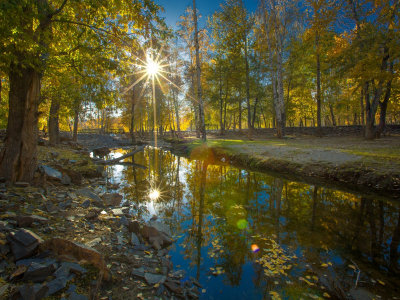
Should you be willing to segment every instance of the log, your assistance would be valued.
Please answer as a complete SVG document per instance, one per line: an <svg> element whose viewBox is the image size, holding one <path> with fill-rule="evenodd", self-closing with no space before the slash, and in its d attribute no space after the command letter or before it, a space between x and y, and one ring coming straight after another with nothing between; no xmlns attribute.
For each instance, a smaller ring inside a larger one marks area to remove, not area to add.
<svg viewBox="0 0 400 300"><path fill-rule="evenodd" d="M98 161L95 163L100 164L107 164L119 162L121 160L132 156L138 152L144 150L144 148L147 146L145 145L142 146L127 154L117 158L109 160L102 161Z"/></svg>
<svg viewBox="0 0 400 300"><path fill-rule="evenodd" d="M116 165L131 166L135 168L147 169L147 167L142 165L130 162L109 162L111 163L107 163L107 165ZM105 163L100 163L103 164Z"/></svg>

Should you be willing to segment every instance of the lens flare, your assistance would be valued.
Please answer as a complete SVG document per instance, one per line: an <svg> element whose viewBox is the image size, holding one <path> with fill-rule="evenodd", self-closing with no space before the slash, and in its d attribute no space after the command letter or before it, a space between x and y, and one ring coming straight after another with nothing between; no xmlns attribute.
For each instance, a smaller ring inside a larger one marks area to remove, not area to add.
<svg viewBox="0 0 400 300"><path fill-rule="evenodd" d="M155 190L153 191L149 194L149 198L152 200L153 200L157 199L160 195L159 191Z"/></svg>
<svg viewBox="0 0 400 300"><path fill-rule="evenodd" d="M245 229L247 227L248 223L245 219L240 219L237 223L237 227L240 229Z"/></svg>
<svg viewBox="0 0 400 300"><path fill-rule="evenodd" d="M259 252L260 249L259 248L256 244L253 244L251 247L252 252L255 253Z"/></svg>
<svg viewBox="0 0 400 300"><path fill-rule="evenodd" d="M147 72L148 74L153 76L154 75L158 73L159 71L159 64L152 60L149 60L147 64Z"/></svg>

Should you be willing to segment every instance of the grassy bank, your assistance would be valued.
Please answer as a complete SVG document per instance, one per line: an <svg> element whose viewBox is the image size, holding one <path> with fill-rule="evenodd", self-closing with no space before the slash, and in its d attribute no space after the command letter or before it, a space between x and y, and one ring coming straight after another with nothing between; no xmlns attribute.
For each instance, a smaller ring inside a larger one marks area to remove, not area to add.
<svg viewBox="0 0 400 300"><path fill-rule="evenodd" d="M400 199L400 137L394 137L367 142L360 138L320 138L306 137L305 138L280 140L274 139L263 141L249 141L214 139L203 145L202 141L197 139L189 140L165 139L173 145L173 152L180 154L193 159L208 159L211 164L224 164L224 161L251 170L268 173L294 181L300 181L315 185L322 185L375 197L387 197L393 199Z"/></svg>

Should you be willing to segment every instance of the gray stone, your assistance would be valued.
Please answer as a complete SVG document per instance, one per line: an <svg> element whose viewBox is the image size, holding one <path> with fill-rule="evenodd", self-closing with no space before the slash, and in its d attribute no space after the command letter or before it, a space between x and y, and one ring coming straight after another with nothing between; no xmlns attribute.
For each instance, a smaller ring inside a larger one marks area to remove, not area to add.
<svg viewBox="0 0 400 300"><path fill-rule="evenodd" d="M136 234L132 232L131 237L130 243L132 246L136 246L140 245L140 242Z"/></svg>
<svg viewBox="0 0 400 300"><path fill-rule="evenodd" d="M50 212L50 213L59 211L59 208L51 202L47 202L45 205L48 212Z"/></svg>
<svg viewBox="0 0 400 300"><path fill-rule="evenodd" d="M124 216L124 215L121 209L117 208L116 209L112 209L112 212L114 216Z"/></svg>
<svg viewBox="0 0 400 300"><path fill-rule="evenodd" d="M89 213L85 215L85 218L90 221L96 219L98 216L99 215L93 212L89 212Z"/></svg>
<svg viewBox="0 0 400 300"><path fill-rule="evenodd" d="M25 285L20 287L19 290L20 293L23 299L40 299L44 298L49 288L41 284L38 283L33 285Z"/></svg>
<svg viewBox="0 0 400 300"><path fill-rule="evenodd" d="M86 187L79 190L75 191L76 194L83 197L87 197L92 200L98 202L102 202L102 199L97 195L93 193L90 189L91 188Z"/></svg>
<svg viewBox="0 0 400 300"><path fill-rule="evenodd" d="M68 300L87 300L89 299L85 296L80 294L75 293L77 292L72 292L69 296Z"/></svg>
<svg viewBox="0 0 400 300"><path fill-rule="evenodd" d="M46 218L41 216L36 215L32 215L29 217L33 218L33 221L36 222L37 222L41 224L45 224L49 223L49 219Z"/></svg>
<svg viewBox="0 0 400 300"><path fill-rule="evenodd" d="M61 181L63 177L61 172L58 171L50 167L44 165L40 165L39 167L49 178L54 179L60 181Z"/></svg>
<svg viewBox="0 0 400 300"><path fill-rule="evenodd" d="M67 283L67 278L63 277L59 277L61 278L57 278L47 283L46 285L49 289L46 294L46 296L49 296L57 292L66 287Z"/></svg>
<svg viewBox="0 0 400 300"><path fill-rule="evenodd" d="M20 229L18 232L13 235L12 236L13 239L21 243L26 246L28 246L34 243L39 243L44 241L37 235L31 231L29 230L24 229Z"/></svg>
<svg viewBox="0 0 400 300"><path fill-rule="evenodd" d="M81 207L86 208L88 208L89 207L91 203L90 200L85 200L81 205Z"/></svg>
<svg viewBox="0 0 400 300"><path fill-rule="evenodd" d="M105 206L119 206L123 198L123 196L117 193L106 193L101 196L101 197Z"/></svg>
<svg viewBox="0 0 400 300"><path fill-rule="evenodd" d="M145 271L143 267L139 267L141 268L134 269L132 272L132 275L142 278L144 278L145 274L144 271Z"/></svg>
<svg viewBox="0 0 400 300"><path fill-rule="evenodd" d="M32 263L29 267L22 279L22 281L42 282L43 281L49 276L50 276L55 272L56 268L54 264L48 266L40 264L34 263Z"/></svg>
<svg viewBox="0 0 400 300"><path fill-rule="evenodd" d="M68 290L65 292L68 294L75 291L77 288L78 287L74 284L70 284Z"/></svg>
<svg viewBox="0 0 400 300"><path fill-rule="evenodd" d="M14 186L21 187L29 187L30 185L29 183L25 182L16 182L15 181Z"/></svg>
<svg viewBox="0 0 400 300"><path fill-rule="evenodd" d="M64 277L68 277L68 276L70 272L70 270L68 266L64 265L63 265L54 272L53 276L57 278Z"/></svg>
<svg viewBox="0 0 400 300"><path fill-rule="evenodd" d="M129 225L128 227L129 231L135 233L136 235L140 234L140 225L139 221L135 220L130 222L129 221Z"/></svg>
<svg viewBox="0 0 400 300"><path fill-rule="evenodd" d="M33 263L40 264L47 266L54 264L57 262L56 259L48 258L29 258L27 259L23 259L16 262L16 266L18 267L23 265L28 266L29 266Z"/></svg>
<svg viewBox="0 0 400 300"><path fill-rule="evenodd" d="M193 277L190 276L190 280L192 283L200 288L204 288L203 287L198 280Z"/></svg>
<svg viewBox="0 0 400 300"><path fill-rule="evenodd" d="M147 282L149 285L153 285L159 283L164 283L166 279L166 276L153 274L149 273L145 273L144 277Z"/></svg>
<svg viewBox="0 0 400 300"><path fill-rule="evenodd" d="M160 222L154 221L150 221L146 224L148 227L152 227L156 229L156 230L165 234L169 237L173 236L172 235L172 233L170 227L166 224Z"/></svg>
<svg viewBox="0 0 400 300"><path fill-rule="evenodd" d="M18 219L18 225L20 228L29 227L33 222L33 218L29 216L23 216L19 218Z"/></svg>
<svg viewBox="0 0 400 300"><path fill-rule="evenodd" d="M21 229L16 233L10 233L7 237L10 247L12 253L14 257L15 261L26 258L30 257L36 254L38 250L39 243L43 241L39 236L28 230Z"/></svg>
<svg viewBox="0 0 400 300"><path fill-rule="evenodd" d="M9 286L9 284L6 284L0 287L0 297L8 290Z"/></svg>
<svg viewBox="0 0 400 300"><path fill-rule="evenodd" d="M126 217L124 215L122 216L121 216L120 220L120 224L125 226L128 227L129 225L129 223Z"/></svg>
<svg viewBox="0 0 400 300"><path fill-rule="evenodd" d="M79 265L80 264L68 262L62 262L61 265L69 267L71 271L77 274L86 274L87 272L87 270Z"/></svg>
<svg viewBox="0 0 400 300"><path fill-rule="evenodd" d="M86 243L85 245L92 247L100 243L101 243L102 239L101 241L101 238L96 238Z"/></svg>
<svg viewBox="0 0 400 300"><path fill-rule="evenodd" d="M183 292L183 287L182 287L171 281L167 281L169 282L165 282L164 284L170 291L174 293L179 294Z"/></svg>
<svg viewBox="0 0 400 300"><path fill-rule="evenodd" d="M66 185L70 185L72 181L70 177L65 173L63 173L62 176L62 184Z"/></svg>

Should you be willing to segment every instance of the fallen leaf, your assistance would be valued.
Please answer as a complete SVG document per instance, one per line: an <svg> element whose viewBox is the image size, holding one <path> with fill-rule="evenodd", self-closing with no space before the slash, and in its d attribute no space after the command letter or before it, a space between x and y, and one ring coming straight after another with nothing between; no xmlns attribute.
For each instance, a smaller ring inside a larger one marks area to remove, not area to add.
<svg viewBox="0 0 400 300"><path fill-rule="evenodd" d="M325 297L331 298L330 297L330 295L329 294L325 292L323 295Z"/></svg>
<svg viewBox="0 0 400 300"><path fill-rule="evenodd" d="M320 266L324 267L328 267L328 264L324 263Z"/></svg>
<svg viewBox="0 0 400 300"><path fill-rule="evenodd" d="M378 281L377 279L378 283L382 284L380 285L385 285L385 283L378 279Z"/></svg>
<svg viewBox="0 0 400 300"><path fill-rule="evenodd" d="M202 289L202 293L206 293L206 289Z"/></svg>

